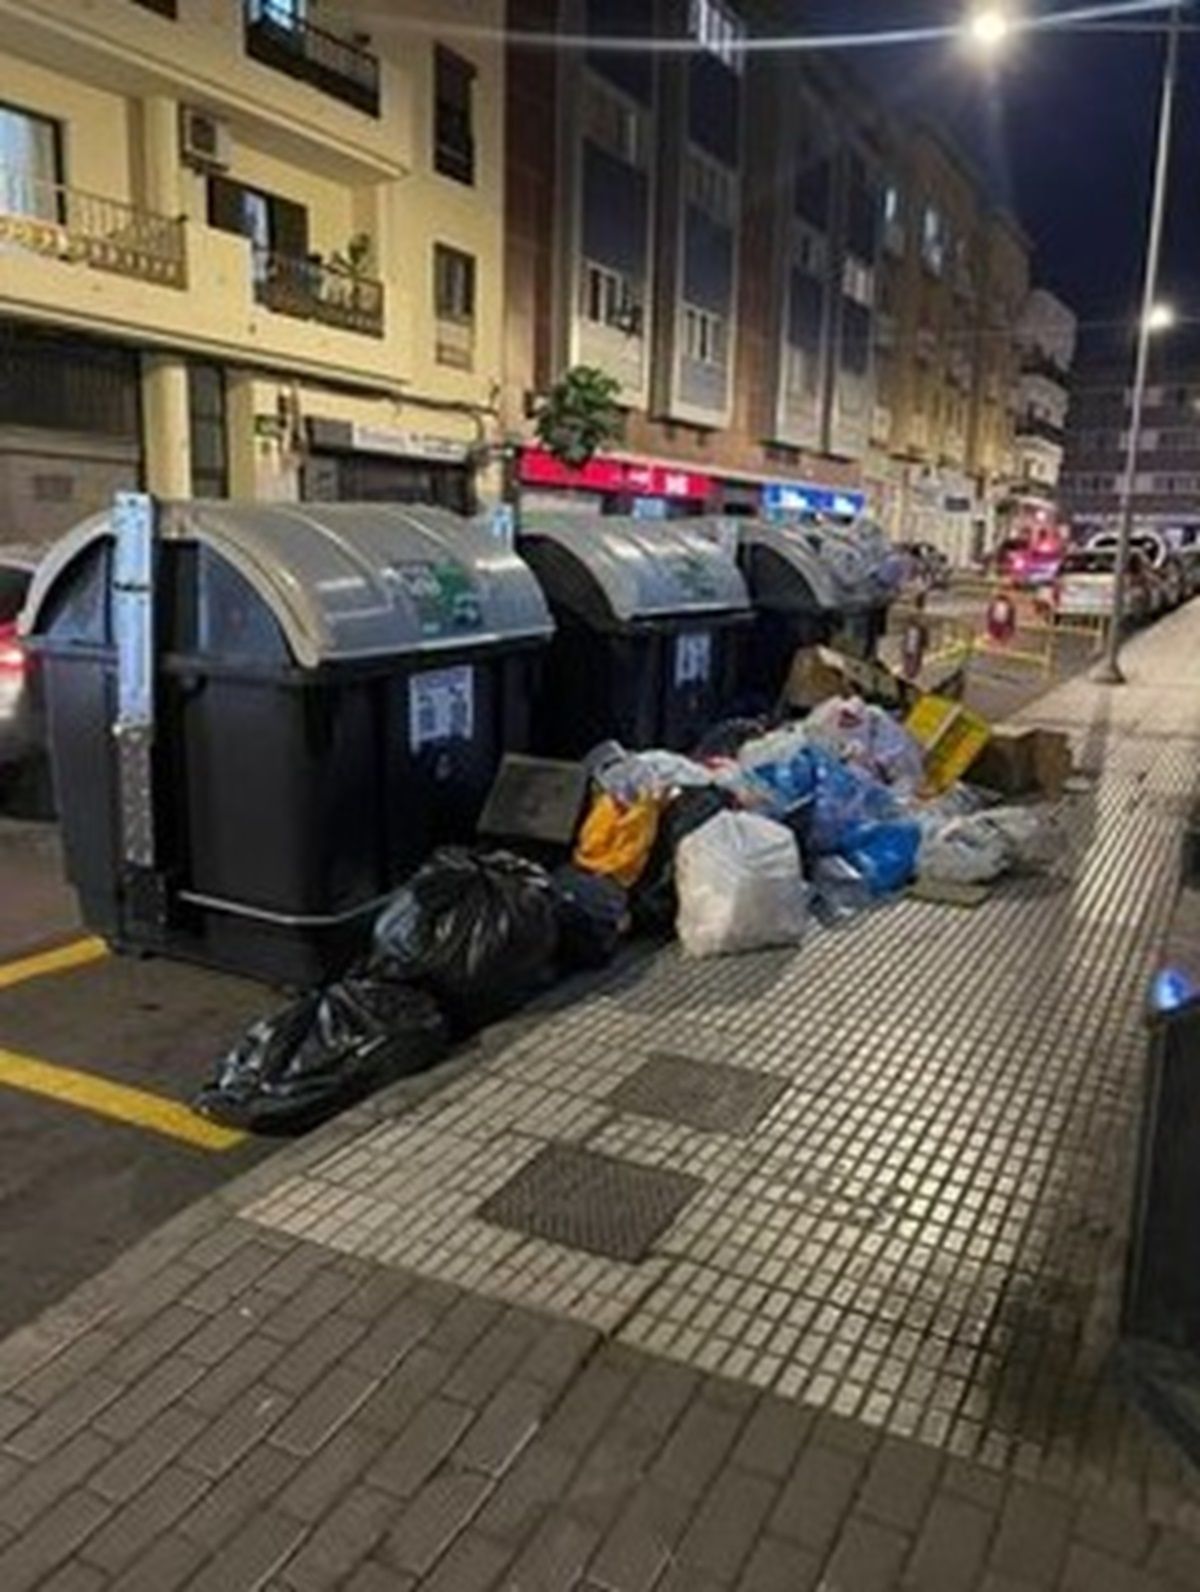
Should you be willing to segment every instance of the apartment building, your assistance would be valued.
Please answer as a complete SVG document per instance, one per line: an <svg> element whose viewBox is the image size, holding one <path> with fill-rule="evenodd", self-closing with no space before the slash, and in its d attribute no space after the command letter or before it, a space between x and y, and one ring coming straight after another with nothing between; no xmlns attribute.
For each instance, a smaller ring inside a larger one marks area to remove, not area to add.
<svg viewBox="0 0 1200 1592"><path fill-rule="evenodd" d="M1146 396L1133 496L1134 528L1170 534L1200 535L1200 361L1193 357L1173 361L1165 352L1153 363ZM1114 530L1120 521L1122 489L1126 470L1132 395L1129 366L1103 366L1080 369L1072 385L1060 489L1062 508L1078 529Z"/></svg>
<svg viewBox="0 0 1200 1592"><path fill-rule="evenodd" d="M1030 244L1012 218L989 207L982 181L937 130L893 128L889 141L891 157L884 193L883 241L876 326L878 381L868 468L871 496L884 523L896 538L931 541L958 563L978 558L1000 535L999 513L1010 492L1015 467L1013 420L1016 407L1016 327L1028 293Z"/></svg>
<svg viewBox="0 0 1200 1592"><path fill-rule="evenodd" d="M748 514L776 502L860 501L861 467L874 399L872 306L879 233L878 157L868 125L834 80L786 57L741 52L753 9L715 0L513 0L509 7L506 380L505 415L512 433L523 437L518 470L528 496L597 510L619 508L664 515L709 509ZM627 417L622 445L581 472L566 471L529 442L529 408L562 371L575 364L595 365L616 378ZM605 41L651 35L695 41L695 51L671 54L609 49ZM555 52L518 43L520 32L587 38L592 47Z"/></svg>
<svg viewBox="0 0 1200 1592"><path fill-rule="evenodd" d="M1020 365L1019 400L1014 439L1016 466L1013 493L1020 516L1051 514L1056 505L1063 462L1071 374L1077 342L1077 320L1071 309L1047 289L1035 288L1028 297L1018 326L1017 340Z"/></svg>
<svg viewBox="0 0 1200 1592"><path fill-rule="evenodd" d="M0 0L0 538L46 539L109 498L114 487L142 484L167 496L230 494L242 498L400 497L470 507L480 449L492 441L502 341L504 52L496 34L504 16L500 0L441 0L432 30L427 6L302 0Z"/></svg>

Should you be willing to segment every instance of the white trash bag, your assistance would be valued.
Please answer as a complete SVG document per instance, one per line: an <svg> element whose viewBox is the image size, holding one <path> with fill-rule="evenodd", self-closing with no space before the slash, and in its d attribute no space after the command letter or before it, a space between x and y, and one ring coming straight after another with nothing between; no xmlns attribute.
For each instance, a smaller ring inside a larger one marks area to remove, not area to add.
<svg viewBox="0 0 1200 1592"><path fill-rule="evenodd" d="M1053 861L1056 845L1053 828L1036 808L995 808L957 818L925 831L918 859L918 878L931 881L976 884L988 883L1015 869L1037 867Z"/></svg>
<svg viewBox="0 0 1200 1592"><path fill-rule="evenodd" d="M679 908L676 931L685 950L693 956L704 957L799 943L807 919L807 897L796 838L786 826L755 814L731 811L716 815L684 839L676 850L675 869Z"/></svg>

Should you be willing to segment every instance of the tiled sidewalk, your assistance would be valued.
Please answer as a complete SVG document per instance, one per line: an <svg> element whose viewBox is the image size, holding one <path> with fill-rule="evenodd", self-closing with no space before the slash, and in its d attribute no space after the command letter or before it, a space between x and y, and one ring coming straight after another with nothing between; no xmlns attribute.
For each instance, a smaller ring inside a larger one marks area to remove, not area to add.
<svg viewBox="0 0 1200 1592"><path fill-rule="evenodd" d="M1063 814L1061 856L1048 877L1015 882L973 913L906 901L786 954L691 965L671 949L619 969L584 998L494 1032L451 1082L415 1102L405 1093L359 1110L193 1211L0 1351L0 1592L278 1588L653 1592L834 1592L1200 1589L1200 1490L1175 1454L1128 1409L1107 1374L1120 1283L1143 1055L1141 996L1172 898L1177 841L1200 747L1200 613L1187 610L1132 644L1133 683L1117 695L1075 681L1038 710L1075 732L1090 779Z"/></svg>

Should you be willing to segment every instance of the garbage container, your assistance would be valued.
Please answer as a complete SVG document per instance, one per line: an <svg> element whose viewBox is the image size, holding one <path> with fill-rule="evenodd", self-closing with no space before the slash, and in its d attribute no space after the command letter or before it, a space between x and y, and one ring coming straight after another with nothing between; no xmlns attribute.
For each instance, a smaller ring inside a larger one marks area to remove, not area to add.
<svg viewBox="0 0 1200 1592"><path fill-rule="evenodd" d="M51 552L34 584L22 623L44 661L52 755L59 787L67 867L89 927L122 946L185 956L288 985L309 984L336 970L363 944L379 902L438 843L469 838L504 751L528 750L537 659L553 628L541 591L525 566L486 534L442 510L380 505L163 504L132 494L78 528Z"/></svg>
<svg viewBox="0 0 1200 1592"><path fill-rule="evenodd" d="M733 559L687 523L562 514L527 517L517 547L537 576L554 616L557 633L546 658L534 737L547 754L580 755L603 739L614 738L631 748L687 749L730 704L736 685L732 629L751 617L745 585Z"/></svg>
<svg viewBox="0 0 1200 1592"><path fill-rule="evenodd" d="M737 558L753 604L754 618L740 639L739 690L746 698L771 703L778 701L796 649L828 643L841 626L842 589L821 553L820 537L799 524L747 519L735 522L737 533Z"/></svg>

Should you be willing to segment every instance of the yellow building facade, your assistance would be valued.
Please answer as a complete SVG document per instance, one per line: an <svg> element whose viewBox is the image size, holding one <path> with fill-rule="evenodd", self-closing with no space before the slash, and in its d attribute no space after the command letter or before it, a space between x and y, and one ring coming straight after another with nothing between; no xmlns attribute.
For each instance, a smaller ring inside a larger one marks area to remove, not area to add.
<svg viewBox="0 0 1200 1592"><path fill-rule="evenodd" d="M227 493L241 498L414 497L470 508L475 471L492 432L501 369L504 57L498 40L503 0L441 0L433 27L428 6L329 4L324 0L0 0L0 539L42 539L94 507L117 484L142 484L166 496Z"/></svg>

